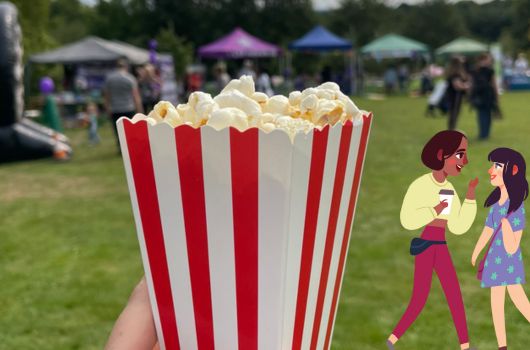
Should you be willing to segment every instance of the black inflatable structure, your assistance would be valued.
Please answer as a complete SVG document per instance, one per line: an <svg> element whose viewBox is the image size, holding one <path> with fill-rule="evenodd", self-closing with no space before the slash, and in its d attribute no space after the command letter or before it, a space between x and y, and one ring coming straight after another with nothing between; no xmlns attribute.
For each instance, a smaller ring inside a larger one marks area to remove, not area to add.
<svg viewBox="0 0 530 350"><path fill-rule="evenodd" d="M0 163L49 157L56 157L62 159L68 158L72 151L65 136L51 129L26 119L22 117L24 108L23 91L23 69L22 62L21 31L18 21L17 8L9 2L0 2Z"/></svg>

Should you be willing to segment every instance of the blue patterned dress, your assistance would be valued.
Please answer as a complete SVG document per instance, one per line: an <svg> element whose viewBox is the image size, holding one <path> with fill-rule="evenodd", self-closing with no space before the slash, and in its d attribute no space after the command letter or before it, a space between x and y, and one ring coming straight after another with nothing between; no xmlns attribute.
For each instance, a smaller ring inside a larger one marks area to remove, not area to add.
<svg viewBox="0 0 530 350"><path fill-rule="evenodd" d="M482 279L481 287L485 288L497 286L502 286L525 283L525 275L522 255L520 246L514 254L507 253L503 242L502 228L497 234L488 252L484 267ZM495 231L501 224L501 219L507 216L509 205L509 199L501 206L498 202L491 206L489 212L485 225L491 228ZM510 215L509 221L514 232L525 229L525 211L523 203L517 210Z"/></svg>

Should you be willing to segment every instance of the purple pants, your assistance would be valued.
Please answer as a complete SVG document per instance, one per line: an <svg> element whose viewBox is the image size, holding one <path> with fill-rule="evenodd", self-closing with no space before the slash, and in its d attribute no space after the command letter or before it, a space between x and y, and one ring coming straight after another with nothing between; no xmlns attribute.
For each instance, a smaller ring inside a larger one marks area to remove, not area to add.
<svg viewBox="0 0 530 350"><path fill-rule="evenodd" d="M407 309L393 332L393 334L399 339L416 319L425 305L431 288L433 269L438 276L449 306L456 329L460 343L463 344L469 341L466 316L461 291L457 276L447 245L442 245L433 245L423 252L415 257L414 282L412 296ZM445 240L445 228L426 226L422 233L421 238L429 240L436 240L441 241Z"/></svg>

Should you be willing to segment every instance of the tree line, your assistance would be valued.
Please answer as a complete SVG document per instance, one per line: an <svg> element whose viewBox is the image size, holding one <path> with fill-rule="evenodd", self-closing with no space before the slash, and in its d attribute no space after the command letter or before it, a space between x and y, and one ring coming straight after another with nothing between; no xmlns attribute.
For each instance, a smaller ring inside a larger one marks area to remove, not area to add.
<svg viewBox="0 0 530 350"><path fill-rule="evenodd" d="M434 49L460 36L468 36L487 43L501 42L505 51L512 54L530 49L530 0L496 0L482 4L471 1L449 2L445 0L428 0L416 5L403 4L394 8L382 0L343 0L338 9L321 12L314 11L310 0L99 0L90 7L79 0L11 0L19 9L24 37L24 47L26 55L71 42L90 35L125 41L145 48L149 39L158 38L160 51L168 51L174 54L177 73L181 74L188 63L192 62L195 48L218 38L238 26L263 39L285 47L293 40L301 36L317 24L323 24L338 35L348 38L359 47L380 36L390 32L401 34L422 42Z"/></svg>

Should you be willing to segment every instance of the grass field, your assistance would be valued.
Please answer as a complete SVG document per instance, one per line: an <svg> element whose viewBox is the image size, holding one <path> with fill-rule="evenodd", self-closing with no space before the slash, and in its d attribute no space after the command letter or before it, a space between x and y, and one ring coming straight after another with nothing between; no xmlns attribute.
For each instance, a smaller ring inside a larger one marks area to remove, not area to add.
<svg viewBox="0 0 530 350"><path fill-rule="evenodd" d="M0 349L101 349L115 320L142 273L141 263L121 158L117 157L109 124L102 129L103 143L98 147L87 146L85 131L69 132L77 152L72 162L62 163L46 160L0 166L0 313ZM357 100L358 105L374 112L375 117L368 152L334 335L333 349L384 349L384 341L401 315L409 299L412 286L413 259L408 255L409 241L419 232L406 232L399 224L399 213L402 197L411 181L426 172L419 158L423 144L435 132L445 127L445 118L424 118L425 100L397 97L381 101ZM466 235L447 237L463 290L472 342L482 350L497 349L490 313L489 290L481 289L470 264L471 253L486 216L482 203L491 189L487 174L487 154L493 147L506 146L520 150L530 162L529 93L503 95L501 103L505 114L505 120L494 122L491 142L476 142L476 115L465 106L458 125L470 136L469 163L461 177L451 180L462 197L470 177L479 176L478 198L479 208L476 222ZM459 349L456 334L438 280L434 279L432 291L425 310L400 343L398 349ZM511 349L524 349L528 344L529 324L508 300L506 311L508 342ZM523 255L530 260L530 241L523 235Z"/></svg>

